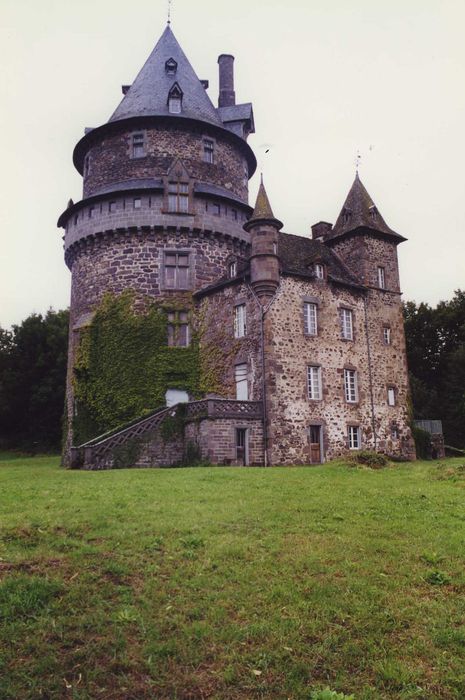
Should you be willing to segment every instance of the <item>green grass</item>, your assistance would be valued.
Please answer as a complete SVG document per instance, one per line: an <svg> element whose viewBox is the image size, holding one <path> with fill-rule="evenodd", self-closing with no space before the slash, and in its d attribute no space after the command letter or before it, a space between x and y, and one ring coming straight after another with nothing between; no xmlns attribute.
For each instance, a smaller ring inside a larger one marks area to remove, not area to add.
<svg viewBox="0 0 465 700"><path fill-rule="evenodd" d="M0 694L1 700L78 699L132 700L277 699L341 698L352 693L355 699L463 699L465 695L465 471L462 458L439 463L402 464L375 471L332 463L318 468L213 468L87 472L60 470L57 457L9 458L4 454L0 459Z"/></svg>

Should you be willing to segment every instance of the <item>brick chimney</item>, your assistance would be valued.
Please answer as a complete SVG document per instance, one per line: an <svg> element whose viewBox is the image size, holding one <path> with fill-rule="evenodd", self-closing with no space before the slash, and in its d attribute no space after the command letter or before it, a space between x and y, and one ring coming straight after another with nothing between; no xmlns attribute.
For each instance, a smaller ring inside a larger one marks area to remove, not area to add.
<svg viewBox="0 0 465 700"><path fill-rule="evenodd" d="M218 106L222 107L235 106L234 76L234 56L227 54L222 54L218 57L219 71L219 93Z"/></svg>

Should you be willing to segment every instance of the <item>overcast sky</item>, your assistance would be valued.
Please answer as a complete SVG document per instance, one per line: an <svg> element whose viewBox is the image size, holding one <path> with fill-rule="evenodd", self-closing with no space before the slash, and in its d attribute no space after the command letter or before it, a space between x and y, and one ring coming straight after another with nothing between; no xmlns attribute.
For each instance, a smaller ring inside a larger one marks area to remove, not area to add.
<svg viewBox="0 0 465 700"><path fill-rule="evenodd" d="M259 161L274 212L289 233L308 235L312 224L319 220L335 221L354 177L357 150L361 155L360 176L389 226L410 240L400 246L401 281L405 299L435 303L451 297L455 288L465 288L464 222L465 212L465 45L464 34L465 4L464 0L231 0L173 0L172 29L200 78L210 79L209 96L217 105L217 56L222 52L235 54L236 101L253 101L257 133L249 141ZM121 84L131 83L165 27L167 0L140 0L136 3L116 3L112 0L1 0L0 61L2 104L0 115L1 160L0 209L2 242L0 260L0 326L5 328L35 312L65 308L69 303L70 274L63 261L62 232L55 224L70 197L77 202L82 196L81 179L72 165L72 150L86 127L105 123L121 99ZM258 174L251 180L251 201L256 196Z"/></svg>

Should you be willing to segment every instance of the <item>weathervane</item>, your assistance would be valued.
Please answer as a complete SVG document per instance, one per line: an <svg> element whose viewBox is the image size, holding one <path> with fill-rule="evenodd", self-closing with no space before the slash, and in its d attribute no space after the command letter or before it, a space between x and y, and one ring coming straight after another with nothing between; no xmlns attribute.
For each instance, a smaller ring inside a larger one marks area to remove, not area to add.
<svg viewBox="0 0 465 700"><path fill-rule="evenodd" d="M361 161L361 155L359 150L357 150L356 161L356 174L358 174L359 168Z"/></svg>
<svg viewBox="0 0 465 700"><path fill-rule="evenodd" d="M171 6L172 0L168 0L168 5L167 20L167 24L170 25L171 21Z"/></svg>

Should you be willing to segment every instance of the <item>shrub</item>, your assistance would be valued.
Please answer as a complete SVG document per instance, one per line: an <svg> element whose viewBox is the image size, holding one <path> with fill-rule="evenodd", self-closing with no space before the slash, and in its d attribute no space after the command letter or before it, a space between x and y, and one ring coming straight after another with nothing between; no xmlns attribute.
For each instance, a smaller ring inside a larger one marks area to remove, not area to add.
<svg viewBox="0 0 465 700"><path fill-rule="evenodd" d="M343 693L339 693L326 688L327 689L313 691L310 696L310 700L355 700L355 695L347 695Z"/></svg>
<svg viewBox="0 0 465 700"><path fill-rule="evenodd" d="M412 434L415 444L416 451L418 459L431 459L432 452L431 439L431 435L426 431L416 426L412 426Z"/></svg>
<svg viewBox="0 0 465 700"><path fill-rule="evenodd" d="M352 466L362 465L374 469L380 469L388 466L390 462L386 455L368 450L359 451L350 453L347 462Z"/></svg>

